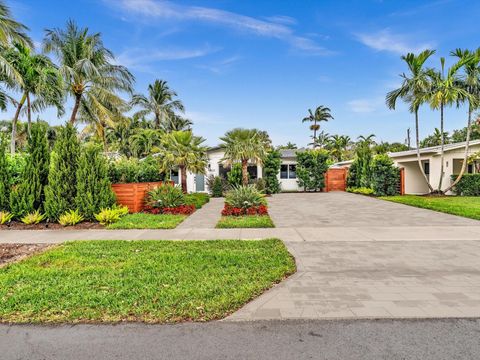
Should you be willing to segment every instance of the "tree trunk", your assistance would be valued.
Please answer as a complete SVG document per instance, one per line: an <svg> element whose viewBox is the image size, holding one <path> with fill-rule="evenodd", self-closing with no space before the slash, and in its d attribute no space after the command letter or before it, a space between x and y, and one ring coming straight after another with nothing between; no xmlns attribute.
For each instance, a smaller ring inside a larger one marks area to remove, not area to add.
<svg viewBox="0 0 480 360"><path fill-rule="evenodd" d="M440 108L440 118L441 116L440 122L441 142L441 163L440 176L438 188L437 193L442 194L443 193L442 189L442 185L444 173L444 147L445 143L444 132L444 108L443 103L441 103Z"/></svg>
<svg viewBox="0 0 480 360"><path fill-rule="evenodd" d="M12 155L16 154L15 153L16 147L15 140L16 142L17 124L18 119L22 106L24 105L26 98L26 94L24 94L21 99L17 107L17 108L16 112L12 121L12 128L11 141L10 150Z"/></svg>
<svg viewBox="0 0 480 360"><path fill-rule="evenodd" d="M27 96L27 113L28 125L27 129L28 133L28 137L30 137L31 133L31 108L30 97L28 93Z"/></svg>
<svg viewBox="0 0 480 360"><path fill-rule="evenodd" d="M316 139L317 127L316 129L317 122L315 118L314 123L314 127L313 142L313 148L316 148L317 144L316 143Z"/></svg>
<svg viewBox="0 0 480 360"><path fill-rule="evenodd" d="M429 188L430 192L433 192L433 188L430 183L428 178L425 173L421 160L420 153L420 149L419 128L418 109L416 109L415 112L415 125L416 137L416 141L417 159L420 170Z"/></svg>
<svg viewBox="0 0 480 360"><path fill-rule="evenodd" d="M242 159L242 185L246 186L247 184L248 186L248 159Z"/></svg>
<svg viewBox="0 0 480 360"><path fill-rule="evenodd" d="M179 167L181 178L181 185L183 193L187 193L187 177L186 170L185 166L181 166Z"/></svg>
<svg viewBox="0 0 480 360"><path fill-rule="evenodd" d="M157 113L155 113L155 123L154 125L155 129L159 129L160 127L160 123L161 123L160 119L160 115Z"/></svg>
<svg viewBox="0 0 480 360"><path fill-rule="evenodd" d="M71 125L75 125L76 120L76 116L78 111L82 95L81 93L75 95L75 101L71 116L70 121L69 121Z"/></svg>
<svg viewBox="0 0 480 360"><path fill-rule="evenodd" d="M471 125L472 121L471 120L473 109L472 110L472 105L470 103L469 107L467 125L467 129L466 140L464 157L462 165L460 172L455 180L445 191L445 193L446 193L456 186L463 176L467 167L468 155L470 141L471 131Z"/></svg>

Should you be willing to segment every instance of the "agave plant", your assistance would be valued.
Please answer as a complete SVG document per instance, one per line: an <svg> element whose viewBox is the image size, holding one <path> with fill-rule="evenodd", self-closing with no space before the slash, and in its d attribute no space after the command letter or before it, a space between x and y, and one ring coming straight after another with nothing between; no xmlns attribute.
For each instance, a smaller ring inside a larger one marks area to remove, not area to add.
<svg viewBox="0 0 480 360"><path fill-rule="evenodd" d="M149 191L147 197L147 204L152 207L157 208L171 208L180 206L185 204L185 198L181 188L170 184L162 184Z"/></svg>

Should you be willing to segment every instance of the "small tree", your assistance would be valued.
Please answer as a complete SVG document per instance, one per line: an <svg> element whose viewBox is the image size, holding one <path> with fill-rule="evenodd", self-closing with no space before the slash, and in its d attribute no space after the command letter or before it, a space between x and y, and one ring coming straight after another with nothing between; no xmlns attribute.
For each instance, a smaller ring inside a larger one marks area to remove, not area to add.
<svg viewBox="0 0 480 360"><path fill-rule="evenodd" d="M45 124L41 123L32 124L31 134L28 140L26 163L22 176L22 181L17 190L10 193L10 206L13 213L18 217L36 210L43 211L43 207L45 196L44 191L48 181L49 162L50 158L47 138L46 135L47 130Z"/></svg>
<svg viewBox="0 0 480 360"><path fill-rule="evenodd" d="M281 163L281 156L279 151L273 150L268 153L265 159L263 169L263 177L265 181L265 190L267 194L272 194L279 193L281 189L279 180L278 179L278 175L280 171Z"/></svg>
<svg viewBox="0 0 480 360"><path fill-rule="evenodd" d="M393 161L385 154L380 155L376 155L372 161L371 170L372 175L371 184L373 190L376 196L387 196L396 195L398 192L398 186L400 178L399 169L395 167Z"/></svg>
<svg viewBox="0 0 480 360"><path fill-rule="evenodd" d="M240 186L242 183L242 165L239 163L236 163L232 164L231 169L227 174L228 184L232 187L236 186Z"/></svg>
<svg viewBox="0 0 480 360"><path fill-rule="evenodd" d="M297 181L299 186L303 187L305 191L310 190L317 191L323 189L325 186L325 174L329 166L329 155L328 151L321 149L316 149L314 150L309 150L302 152L297 152Z"/></svg>
<svg viewBox="0 0 480 360"><path fill-rule="evenodd" d="M66 126L61 128L52 153L48 181L48 185L45 190L45 210L48 218L57 220L59 216L69 210L74 210L75 206L76 189L75 185L77 182L76 177L80 147L76 130L70 123Z"/></svg>
<svg viewBox="0 0 480 360"><path fill-rule="evenodd" d="M348 170L348 174L346 182L347 182L347 187L353 188L357 188L360 187L359 167L357 158L352 163Z"/></svg>
<svg viewBox="0 0 480 360"><path fill-rule="evenodd" d="M107 161L101 152L101 148L97 145L89 144L81 149L78 166L76 174L77 182L75 204L80 213L87 219L91 220L94 218L94 214L99 212L103 208L107 208L113 206L115 202L115 196L112 190L108 174L108 166Z"/></svg>
<svg viewBox="0 0 480 360"><path fill-rule="evenodd" d="M9 204L10 198L11 175L10 173L7 159L6 148L7 145L5 136L0 136L0 211L5 210L9 210L10 206Z"/></svg>

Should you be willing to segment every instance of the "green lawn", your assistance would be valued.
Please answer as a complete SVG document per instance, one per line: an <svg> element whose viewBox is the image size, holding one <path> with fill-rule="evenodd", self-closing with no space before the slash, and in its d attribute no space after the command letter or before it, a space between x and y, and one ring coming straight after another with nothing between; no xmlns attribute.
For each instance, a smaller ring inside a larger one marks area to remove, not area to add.
<svg viewBox="0 0 480 360"><path fill-rule="evenodd" d="M243 216L222 216L218 223L217 222L216 228L271 228L275 227L273 222L268 215L245 215Z"/></svg>
<svg viewBox="0 0 480 360"><path fill-rule="evenodd" d="M136 213L124 216L117 222L107 226L107 229L173 229L187 217L184 215L158 214Z"/></svg>
<svg viewBox="0 0 480 360"><path fill-rule="evenodd" d="M279 239L269 239L258 241L220 240L208 241L79 241L66 243L17 263L0 268L0 322L24 323L99 322L137 321L152 323L164 323L186 321L203 321L222 318L238 309L243 305L295 271L294 260Z"/></svg>
<svg viewBox="0 0 480 360"><path fill-rule="evenodd" d="M418 207L424 208L446 213L465 217L480 220L480 197L441 196L425 196L405 195L403 196L381 197L381 199Z"/></svg>

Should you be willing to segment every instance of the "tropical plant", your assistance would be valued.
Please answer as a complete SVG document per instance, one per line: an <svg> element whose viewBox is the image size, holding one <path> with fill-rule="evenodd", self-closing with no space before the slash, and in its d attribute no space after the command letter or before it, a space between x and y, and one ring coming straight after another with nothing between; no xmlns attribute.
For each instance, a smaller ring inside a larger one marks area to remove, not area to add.
<svg viewBox="0 0 480 360"><path fill-rule="evenodd" d="M0 225L3 225L9 222L13 219L14 215L11 213L7 211L0 211Z"/></svg>
<svg viewBox="0 0 480 360"><path fill-rule="evenodd" d="M152 182L157 182L165 180L165 173L160 172L158 160L151 156L149 156L141 160L134 158L126 159L128 158L121 158L110 162L109 167L109 176L111 183L129 183Z"/></svg>
<svg viewBox="0 0 480 360"><path fill-rule="evenodd" d="M0 134L0 211L5 210L9 210L10 194L10 189L12 185L11 174L7 158L6 149L6 137Z"/></svg>
<svg viewBox="0 0 480 360"><path fill-rule="evenodd" d="M224 143L221 145L224 150L224 158L222 159L228 166L236 162L240 162L242 166L242 184L247 185L249 180L248 171L248 163L261 164L265 158L270 147L270 140L265 133L256 129L249 129L237 128L227 132L224 136L219 139Z"/></svg>
<svg viewBox="0 0 480 360"><path fill-rule="evenodd" d="M75 184L77 183L77 173L80 145L77 136L77 131L70 123L61 128L54 146L50 161L50 167L48 177L48 184L45 188L45 211L49 219L56 220L63 214L70 210L74 210L75 206L76 190Z"/></svg>
<svg viewBox="0 0 480 360"><path fill-rule="evenodd" d="M329 138L329 141L327 147L335 161L340 162L344 160L344 154L346 153L347 149L351 142L351 140L349 136L341 135L334 135Z"/></svg>
<svg viewBox="0 0 480 360"><path fill-rule="evenodd" d="M77 211L79 210L69 210L64 213L60 215L58 221L60 225L65 226L73 226L83 221L84 217Z"/></svg>
<svg viewBox="0 0 480 360"><path fill-rule="evenodd" d="M390 91L386 97L386 103L389 108L394 110L398 99L402 99L406 102L410 104L409 111L415 115L415 129L416 139L417 161L420 171L431 192L434 190L428 179L425 173L421 159L420 154L419 118L418 114L420 106L425 102L426 94L430 91L431 85L424 66L425 62L436 52L433 50L425 50L417 55L410 53L401 57L408 67L410 72L408 75L404 73L400 75L403 80L400 88Z"/></svg>
<svg viewBox="0 0 480 360"><path fill-rule="evenodd" d="M249 208L267 204L264 195L253 185L242 186L236 186L226 193L225 199L225 203L230 206L236 208L248 209Z"/></svg>
<svg viewBox="0 0 480 360"><path fill-rule="evenodd" d="M265 192L268 194L275 194L280 192L281 188L280 183L278 179L278 175L280 171L281 163L281 157L280 152L276 150L271 150L267 155L263 164L263 178L265 181Z"/></svg>
<svg viewBox="0 0 480 360"><path fill-rule="evenodd" d="M304 191L321 191L325 186L325 174L328 169L330 162L330 156L328 151L324 149L312 149L305 151L300 151L296 153L297 159L297 165L296 170L297 178L297 182L299 186L304 188Z"/></svg>
<svg viewBox="0 0 480 360"><path fill-rule="evenodd" d="M310 109L308 109L308 115L302 119L302 122L310 122L314 124L310 125L310 130L313 131L313 147L315 147L317 138L316 134L320 127L319 122L324 121L328 121L332 119L331 110L327 107L321 105L316 108L314 112Z"/></svg>
<svg viewBox="0 0 480 360"><path fill-rule="evenodd" d="M324 131L320 131L322 132L318 133L316 140L309 144L310 145L311 145L315 148L325 148L329 145L330 139L330 134Z"/></svg>
<svg viewBox="0 0 480 360"><path fill-rule="evenodd" d="M15 154L15 144L17 133L17 122L23 107L26 103L26 108L28 123L27 130L29 135L31 131L31 115L32 111L39 111L44 109L49 106L56 106L59 116L63 114L63 85L61 76L56 67L49 58L41 54L34 54L31 49L24 44L14 42L13 46L3 51L3 57L7 60L20 76L22 81L14 84L12 88L20 92L21 97L18 101L14 101L16 109L12 122L11 147L10 152Z"/></svg>
<svg viewBox="0 0 480 360"><path fill-rule="evenodd" d="M442 188L444 173L444 168L445 164L444 157L444 147L445 143L444 128L444 108L456 104L457 108L461 102L466 100L471 97L462 84L458 71L472 58L468 57L462 58L445 72L445 58L440 58L441 66L440 72L430 69L426 72L431 80L431 87L429 92L427 93L426 98L429 103L431 108L440 111L440 134L441 138L440 163L440 174L438 187L435 192L439 193L443 193Z"/></svg>
<svg viewBox="0 0 480 360"><path fill-rule="evenodd" d="M126 215L124 209L120 210L117 208L102 208L98 213L94 214L94 218L102 225L106 226L116 222L119 221L122 216Z"/></svg>
<svg viewBox="0 0 480 360"><path fill-rule="evenodd" d="M119 109L123 108L125 103L116 93L117 91L132 92L133 76L124 66L113 64L114 60L113 53L104 46L100 33L90 34L88 28L81 29L71 20L66 23L66 29L55 28L47 29L43 45L45 53L53 53L58 59L60 64L59 69L64 79L67 92L74 100L74 104L70 118L70 123L75 124L77 120L77 115L79 111L85 121L100 121L104 123L114 123L121 114Z"/></svg>
<svg viewBox="0 0 480 360"><path fill-rule="evenodd" d="M228 183L223 177L211 175L207 177L206 182L207 187L209 190L210 195L213 197L222 197L225 192L228 191L229 187Z"/></svg>
<svg viewBox="0 0 480 360"><path fill-rule="evenodd" d="M169 87L166 81L157 79L154 83L148 86L148 97L140 94L137 94L132 97L131 105L140 107L142 109L135 114L134 117L142 117L150 115L154 115L154 126L156 129L160 129L162 125L166 128L172 127L172 123L176 122L180 119L175 119L175 111L184 111L184 106L180 100L176 99L177 93L171 89ZM184 123L181 129L177 130L182 130L188 123Z"/></svg>
<svg viewBox="0 0 480 360"><path fill-rule="evenodd" d="M132 154L137 157L142 157L147 156L151 154L156 150L157 150L161 140L162 134L159 130L151 129L137 129L134 135L131 136L130 141Z"/></svg>
<svg viewBox="0 0 480 360"><path fill-rule="evenodd" d="M185 205L194 205L196 209L199 209L204 205L210 201L210 198L208 194L204 193L189 193L191 194L184 195L185 201Z"/></svg>
<svg viewBox="0 0 480 360"><path fill-rule="evenodd" d="M43 214L38 210L34 211L25 215L26 216L21 217L21 221L26 225L32 225L37 224L44 220L46 216L47 215Z"/></svg>
<svg viewBox="0 0 480 360"><path fill-rule="evenodd" d="M277 146L279 147L276 149L281 150L285 149L296 150L298 148L296 144L289 142L288 141L286 145Z"/></svg>
<svg viewBox="0 0 480 360"><path fill-rule="evenodd" d="M154 188L148 192L146 202L150 207L157 208L172 208L180 206L185 204L185 198L181 188L168 183L165 183Z"/></svg>
<svg viewBox="0 0 480 360"><path fill-rule="evenodd" d="M476 173L477 174L466 174L458 181L453 189L456 195L461 196L480 196L480 174ZM453 175L451 180L455 180L457 177L457 175Z"/></svg>
<svg viewBox="0 0 480 360"><path fill-rule="evenodd" d="M239 163L233 163L230 170L227 174L227 179L230 186L240 186L242 183L242 165Z"/></svg>
<svg viewBox="0 0 480 360"><path fill-rule="evenodd" d="M194 136L191 131L172 131L174 132L164 134L161 140L161 147L159 150L159 157L163 165L163 170L170 170L174 168L179 168L181 179L181 186L184 193L187 193L187 171L194 173L204 174L208 162L207 153L207 147L202 144L206 141L202 137Z"/></svg>
<svg viewBox="0 0 480 360"><path fill-rule="evenodd" d="M442 135L439 129L435 127L434 132L434 133L428 136L424 139L421 141L420 146L423 148L427 147L440 146L442 143ZM449 135L448 132L444 132L443 135L443 139L444 143L449 143L450 141Z"/></svg>
<svg viewBox="0 0 480 360"><path fill-rule="evenodd" d="M354 162L358 163L357 164L357 187L371 187L371 180L372 174L371 169L371 165L373 158L373 152L372 147L374 143L374 139L375 135L371 134L368 136L359 136L358 141L356 147L356 153Z"/></svg>
<svg viewBox="0 0 480 360"><path fill-rule="evenodd" d="M164 132L181 131L187 131L192 130L191 127L194 123L192 121L179 115L174 113L170 116L164 121L161 123L161 130L166 131Z"/></svg>
<svg viewBox="0 0 480 360"><path fill-rule="evenodd" d="M99 146L91 143L81 147L76 177L77 178L76 187L75 206L84 217L88 220L92 220L95 214L102 209L109 208L115 204L115 195L112 190L110 181L108 175L108 165L107 160L103 155Z"/></svg>

